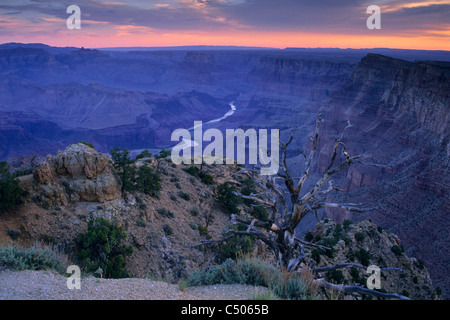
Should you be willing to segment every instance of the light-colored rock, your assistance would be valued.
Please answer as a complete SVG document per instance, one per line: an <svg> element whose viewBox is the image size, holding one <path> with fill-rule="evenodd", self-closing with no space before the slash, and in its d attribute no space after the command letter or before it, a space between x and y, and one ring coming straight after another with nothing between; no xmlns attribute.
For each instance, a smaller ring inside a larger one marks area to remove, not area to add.
<svg viewBox="0 0 450 320"><path fill-rule="evenodd" d="M48 156L47 160L36 165L33 171L33 176L36 183L35 188L36 192L44 197L49 204L65 205L69 202L79 201L96 202L104 202L119 198L121 195L121 183L112 164L112 160L107 156L81 143L71 145L63 151L58 152L56 156Z"/></svg>

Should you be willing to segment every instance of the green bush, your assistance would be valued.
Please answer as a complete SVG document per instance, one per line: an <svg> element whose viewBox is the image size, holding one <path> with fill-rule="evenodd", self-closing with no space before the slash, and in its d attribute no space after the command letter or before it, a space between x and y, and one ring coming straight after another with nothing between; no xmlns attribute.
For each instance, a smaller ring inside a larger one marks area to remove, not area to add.
<svg viewBox="0 0 450 320"><path fill-rule="evenodd" d="M364 233L360 232L356 232L358 233L355 233L355 239L357 242L361 242L363 241L365 237Z"/></svg>
<svg viewBox="0 0 450 320"><path fill-rule="evenodd" d="M188 193L181 190L178 193L179 197L187 201L191 200L191 195Z"/></svg>
<svg viewBox="0 0 450 320"><path fill-rule="evenodd" d="M241 194L246 196L250 196L251 194L255 194L257 191L255 187L255 183L252 178L247 178L241 181ZM255 203L253 200L247 199L243 199L243 202L244 204L249 206Z"/></svg>
<svg viewBox="0 0 450 320"><path fill-rule="evenodd" d="M115 146L110 152L111 157L114 164L114 166L119 173L122 183L122 191L131 191L133 188L133 184L131 180L135 173L135 168L128 166L133 162L130 158L130 154L129 150L125 149L121 149Z"/></svg>
<svg viewBox="0 0 450 320"><path fill-rule="evenodd" d="M219 248L219 258L222 262L227 259L231 259L235 260L240 256L245 255L253 251L254 247L254 238L247 236L236 236L222 243Z"/></svg>
<svg viewBox="0 0 450 320"><path fill-rule="evenodd" d="M391 247L391 251L395 254L401 256L404 251L402 247L397 245L395 245Z"/></svg>
<svg viewBox="0 0 450 320"><path fill-rule="evenodd" d="M157 197L161 188L161 178L159 174L153 171L152 167L146 166L142 166L137 169L131 165L134 161L130 159L130 152L126 149L120 149L115 146L110 153L115 167L118 171L122 182L122 191L132 192L135 191L139 191ZM141 152L142 158L151 155L146 149L142 154Z"/></svg>
<svg viewBox="0 0 450 320"><path fill-rule="evenodd" d="M189 224L192 230L198 230L198 226L195 222L191 221Z"/></svg>
<svg viewBox="0 0 450 320"><path fill-rule="evenodd" d="M85 145L93 149L95 149L94 145L90 143L83 141L80 142L80 143Z"/></svg>
<svg viewBox="0 0 450 320"><path fill-rule="evenodd" d="M55 270L60 273L65 273L65 269L62 256L59 253L47 246L34 246L30 248L20 248L11 246L4 248L0 248L0 266L5 266L13 270Z"/></svg>
<svg viewBox="0 0 450 320"><path fill-rule="evenodd" d="M359 250L355 252L355 257L360 261L363 266L369 266L371 256L369 252L364 249L359 249Z"/></svg>
<svg viewBox="0 0 450 320"><path fill-rule="evenodd" d="M202 225L198 225L198 229L200 236L206 236L207 238L208 234L208 230L207 227Z"/></svg>
<svg viewBox="0 0 450 320"><path fill-rule="evenodd" d="M162 228L165 234L168 236L173 234L173 229L167 224L165 224Z"/></svg>
<svg viewBox="0 0 450 320"><path fill-rule="evenodd" d="M198 167L194 166L189 166L191 167L183 168L184 172L185 171L189 174L193 176L198 177L198 176L200 169Z"/></svg>
<svg viewBox="0 0 450 320"><path fill-rule="evenodd" d="M133 247L121 244L127 236L122 227L119 227L113 223L103 218L97 218L88 222L88 228L86 233L79 233L76 242L78 257L83 267L89 272L94 272L101 268L103 272L101 273L107 278L122 278L129 277L129 274L126 270L126 263L125 258L133 253Z"/></svg>
<svg viewBox="0 0 450 320"><path fill-rule="evenodd" d="M121 169L130 164L134 162L130 159L130 154L129 150L125 149L121 149L117 147L114 147L110 152L111 157L113 161L114 165L117 169Z"/></svg>
<svg viewBox="0 0 450 320"><path fill-rule="evenodd" d="M312 242L314 239L314 233L310 230L309 230L305 233L304 238L304 240L308 242Z"/></svg>
<svg viewBox="0 0 450 320"><path fill-rule="evenodd" d="M5 161L0 162L0 213L10 211L14 207L22 203L22 197L24 194L24 190L20 187L18 179L12 175L9 171L9 167Z"/></svg>
<svg viewBox="0 0 450 320"><path fill-rule="evenodd" d="M135 189L149 195L156 196L161 189L161 178L158 173L155 173L151 167L145 166L141 166L137 171L137 176L135 179Z"/></svg>
<svg viewBox="0 0 450 320"><path fill-rule="evenodd" d="M352 223L351 220L345 219L347 220L344 220L342 224L345 231L348 231L349 230Z"/></svg>
<svg viewBox="0 0 450 320"><path fill-rule="evenodd" d="M155 158L158 159L164 159L171 155L171 150L164 149L160 151L158 155L155 155Z"/></svg>
<svg viewBox="0 0 450 320"><path fill-rule="evenodd" d="M237 195L233 193L236 191L234 187L228 183L224 183L218 186L217 195L217 200L228 213L231 214L239 213L238 205L241 204L241 198L237 196Z"/></svg>
<svg viewBox="0 0 450 320"><path fill-rule="evenodd" d="M152 157L152 153L151 153L147 150L142 151L138 156L137 155L135 159L138 160L145 158L150 158Z"/></svg>
<svg viewBox="0 0 450 320"><path fill-rule="evenodd" d="M321 262L321 254L319 250L317 249L313 249L311 252L311 258L315 260L318 264Z"/></svg>
<svg viewBox="0 0 450 320"><path fill-rule="evenodd" d="M344 277L343 272L340 270L332 270L328 272L328 278L334 283L338 284L342 284L343 283L345 278Z"/></svg>
<svg viewBox="0 0 450 320"><path fill-rule="evenodd" d="M200 173L200 178L203 183L207 185L210 185L214 184L214 179L212 175L207 173L202 173L201 175Z"/></svg>
<svg viewBox="0 0 450 320"><path fill-rule="evenodd" d="M269 214L266 208L262 206L254 206L253 208L252 215L259 220L265 222L269 221Z"/></svg>
<svg viewBox="0 0 450 320"><path fill-rule="evenodd" d="M9 229L6 230L8 236L13 240L17 240L19 238L20 234L21 233L15 230Z"/></svg>

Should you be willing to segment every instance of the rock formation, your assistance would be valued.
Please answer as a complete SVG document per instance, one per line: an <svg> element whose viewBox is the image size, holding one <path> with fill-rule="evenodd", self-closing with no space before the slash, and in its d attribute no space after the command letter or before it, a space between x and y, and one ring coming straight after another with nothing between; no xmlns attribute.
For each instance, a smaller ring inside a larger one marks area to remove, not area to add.
<svg viewBox="0 0 450 320"><path fill-rule="evenodd" d="M422 261L409 257L404 253L401 241L395 234L391 233L367 220L351 224L349 220L340 225L330 220L325 220L318 224L316 229L307 233L308 240L328 247L332 250L323 252L317 249L313 251L312 262L312 269L319 270L316 277L325 279L330 282L367 287L367 280L371 274L367 272L369 266L376 266L380 269L379 273L380 287L379 291L384 292L401 294L412 299L422 300L435 299L439 293L435 289L428 273ZM362 299L360 294L344 295L344 299ZM347 263L348 266L327 270L328 267Z"/></svg>
<svg viewBox="0 0 450 320"><path fill-rule="evenodd" d="M54 156L48 156L46 161L41 162L36 165L33 171L33 175L35 182L35 191L50 205L66 205L70 202L82 201L95 202L103 202L115 199L121 196L121 183L113 167L112 161L109 157L82 143L71 145Z"/></svg>

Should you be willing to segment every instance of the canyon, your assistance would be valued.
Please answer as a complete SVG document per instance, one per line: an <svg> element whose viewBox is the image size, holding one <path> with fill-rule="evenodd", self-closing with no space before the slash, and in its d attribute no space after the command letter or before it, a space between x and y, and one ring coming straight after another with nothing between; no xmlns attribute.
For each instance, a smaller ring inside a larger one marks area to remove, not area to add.
<svg viewBox="0 0 450 320"><path fill-rule="evenodd" d="M450 297L449 264L450 227L447 216L450 210L449 140L450 78L450 52L377 49L370 50L308 49L270 50L266 49L200 50L196 49L122 51L48 47L43 45L0 44L0 160L8 160L13 167L30 166L30 156L45 157L80 141L92 143L99 152L107 153L114 147L133 149L160 149L172 146L171 135L176 128L191 128L194 122L221 119L208 125L223 131L227 129L280 129L282 141L287 141L291 132L295 137L286 159L295 176L302 175L303 159L297 148L309 149L312 132L318 113L323 115L318 148L310 183L314 183L328 163L335 137L343 132L349 122L352 126L345 133L345 145L351 154L360 154L367 161L385 166L369 166L354 164L333 179L345 192L331 194L329 199L378 206L374 212L355 214L336 209L319 213L336 221L370 219L387 230L397 233L409 255L421 259L429 271L434 285L441 287L445 297ZM316 224L315 217L310 217L298 232L303 233ZM233 114L225 118L232 100L236 108Z"/></svg>

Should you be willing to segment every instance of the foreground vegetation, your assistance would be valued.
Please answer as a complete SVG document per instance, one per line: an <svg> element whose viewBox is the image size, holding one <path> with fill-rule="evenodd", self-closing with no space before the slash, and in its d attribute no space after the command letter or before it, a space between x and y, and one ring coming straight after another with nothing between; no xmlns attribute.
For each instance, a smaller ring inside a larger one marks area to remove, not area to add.
<svg viewBox="0 0 450 320"><path fill-rule="evenodd" d="M22 248L15 246L11 246L0 248L0 267L6 267L14 271L29 270L54 270L61 274L66 272L67 257L66 257L53 248L41 244L37 244L29 248Z"/></svg>
<svg viewBox="0 0 450 320"><path fill-rule="evenodd" d="M313 283L313 275L305 272L301 274L289 273L270 264L259 258L251 257L247 257L234 260L229 259L220 265L218 265L192 273L185 283L186 286L195 286L221 284L240 284L267 287L276 296L282 299L297 300L318 299L318 294L317 287Z"/></svg>

